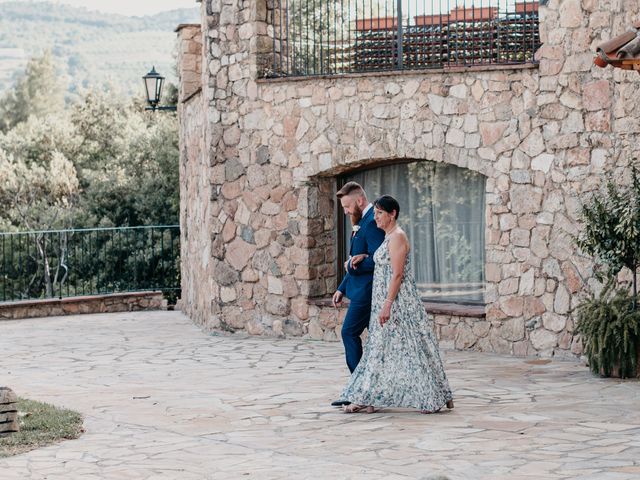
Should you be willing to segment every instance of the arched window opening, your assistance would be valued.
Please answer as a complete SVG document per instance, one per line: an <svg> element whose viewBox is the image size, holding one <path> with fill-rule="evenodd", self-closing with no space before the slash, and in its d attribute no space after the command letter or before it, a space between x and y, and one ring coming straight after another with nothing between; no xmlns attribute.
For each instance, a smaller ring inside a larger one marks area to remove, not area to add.
<svg viewBox="0 0 640 480"><path fill-rule="evenodd" d="M425 301L451 302L469 304L484 304L485 224L485 176L457 166L427 161L407 163L382 166L341 176L338 180L340 185L350 181L356 181L364 187L371 202L382 194L390 194L398 200L400 205L399 223L408 234L412 247L410 255L418 287ZM344 222L341 253L338 266L343 264L352 230L349 218L343 216Z"/></svg>

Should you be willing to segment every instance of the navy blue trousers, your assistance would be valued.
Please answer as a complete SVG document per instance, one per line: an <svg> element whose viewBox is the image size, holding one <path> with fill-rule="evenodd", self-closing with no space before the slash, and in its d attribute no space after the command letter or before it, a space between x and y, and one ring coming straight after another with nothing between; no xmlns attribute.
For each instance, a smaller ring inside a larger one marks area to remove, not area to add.
<svg viewBox="0 0 640 480"><path fill-rule="evenodd" d="M355 370L362 356L362 341L360 336L368 326L371 312L371 303L361 304L351 302L344 320L341 332L343 344L345 349L346 362L351 374Z"/></svg>

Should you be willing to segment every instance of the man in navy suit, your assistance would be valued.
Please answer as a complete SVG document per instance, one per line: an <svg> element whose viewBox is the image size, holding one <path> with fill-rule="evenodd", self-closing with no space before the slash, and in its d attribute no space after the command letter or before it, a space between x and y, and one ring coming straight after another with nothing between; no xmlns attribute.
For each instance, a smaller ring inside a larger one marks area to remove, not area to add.
<svg viewBox="0 0 640 480"><path fill-rule="evenodd" d="M353 232L350 244L350 253L345 265L346 273L340 285L333 296L333 305L337 308L345 296L350 300L349 306L341 331L345 352L347 366L352 373L358 364L362 355L362 342L360 336L368 326L371 311L373 274L374 266L373 255L384 239L384 231L378 228L374 220L374 208L368 201L364 190L357 182L347 182L336 194L345 213L351 217ZM340 406L348 402L334 401L332 406Z"/></svg>

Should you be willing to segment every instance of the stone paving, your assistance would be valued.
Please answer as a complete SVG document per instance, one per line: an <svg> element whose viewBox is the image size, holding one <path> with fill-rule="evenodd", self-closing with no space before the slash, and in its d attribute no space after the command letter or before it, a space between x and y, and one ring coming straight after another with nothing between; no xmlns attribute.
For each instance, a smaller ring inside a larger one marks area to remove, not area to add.
<svg viewBox="0 0 640 480"><path fill-rule="evenodd" d="M640 399L638 382L597 379L579 362L517 358L469 352L445 351L444 356L457 407L453 411L427 416L408 410L385 410L372 414L346 415L329 406L347 378L340 344L297 339L285 340L205 334L180 312L144 312L29 319L0 322L0 384L7 384L20 395L78 410L84 414L86 433L76 439L0 461L1 480L26 479L317 479L575 479L619 480L640 478Z"/></svg>

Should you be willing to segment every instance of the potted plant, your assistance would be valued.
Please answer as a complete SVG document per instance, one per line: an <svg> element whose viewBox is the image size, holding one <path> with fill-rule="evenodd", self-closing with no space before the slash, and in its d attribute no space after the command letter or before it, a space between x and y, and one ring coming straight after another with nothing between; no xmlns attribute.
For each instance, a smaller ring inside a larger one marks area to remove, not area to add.
<svg viewBox="0 0 640 480"><path fill-rule="evenodd" d="M610 178L607 182L604 196L595 195L582 209L583 229L576 239L578 247L585 253L594 257L597 266L596 273L598 279L606 283L600 295L592 295L577 307L576 331L581 334L591 370L603 376L638 377L638 358L640 351L640 313L637 300L637 271L640 264L640 176L635 166L633 166L630 186L620 186ZM631 291L628 283L618 282L618 274L626 268L631 272Z"/></svg>

